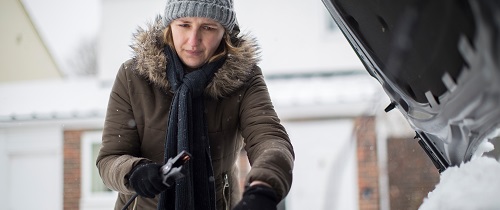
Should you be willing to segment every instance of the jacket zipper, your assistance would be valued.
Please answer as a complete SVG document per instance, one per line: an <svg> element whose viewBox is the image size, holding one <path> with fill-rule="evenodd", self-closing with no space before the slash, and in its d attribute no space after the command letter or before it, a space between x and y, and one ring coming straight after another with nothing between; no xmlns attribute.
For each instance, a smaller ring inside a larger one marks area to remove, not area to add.
<svg viewBox="0 0 500 210"><path fill-rule="evenodd" d="M227 196L228 195L227 192L228 188L229 190L230 183L229 185L228 175L226 174L224 174L224 181L223 192L223 196L225 207L226 210L227 210L231 209L229 208L229 204Z"/></svg>

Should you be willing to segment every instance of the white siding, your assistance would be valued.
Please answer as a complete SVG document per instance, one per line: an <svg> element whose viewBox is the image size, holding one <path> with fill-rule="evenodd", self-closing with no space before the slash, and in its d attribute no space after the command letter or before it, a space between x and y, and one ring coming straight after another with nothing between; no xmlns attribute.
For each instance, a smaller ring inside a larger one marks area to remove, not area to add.
<svg viewBox="0 0 500 210"><path fill-rule="evenodd" d="M287 197L287 210L295 210L312 209L316 210L339 209L347 210L358 209L358 199L357 195L358 189L357 181L356 140L352 137L353 125L353 120L337 120L332 119L320 121L309 121L287 122L284 123L289 134L293 145L296 157L294 169L294 178L292 187L290 193Z"/></svg>
<svg viewBox="0 0 500 210"><path fill-rule="evenodd" d="M9 180L9 175L10 173L8 167L7 169L8 164L7 141L6 131L1 129L0 130L0 168L2 168L2 170L0 170L0 203L6 204L8 203L8 199L7 195L8 195L10 191Z"/></svg>
<svg viewBox="0 0 500 210"><path fill-rule="evenodd" d="M7 200L5 202L7 209L17 210L32 209L62 209L63 181L63 159L62 155L63 141L62 128L55 126L46 126L40 125L32 127L18 127L5 129L1 131L2 134L0 140L3 149L0 160L7 167L2 172L1 178L6 178L7 182L0 190L2 195L6 195Z"/></svg>

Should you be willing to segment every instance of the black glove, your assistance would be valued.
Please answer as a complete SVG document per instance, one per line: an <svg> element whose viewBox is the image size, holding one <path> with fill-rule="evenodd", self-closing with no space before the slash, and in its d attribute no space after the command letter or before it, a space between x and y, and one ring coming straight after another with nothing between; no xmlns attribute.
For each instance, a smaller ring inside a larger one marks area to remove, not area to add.
<svg viewBox="0 0 500 210"><path fill-rule="evenodd" d="M272 188L262 185L255 185L246 189L240 202L235 206L233 210L276 210L279 202L278 198L275 192Z"/></svg>
<svg viewBox="0 0 500 210"><path fill-rule="evenodd" d="M145 164L140 164L136 166L131 170L131 174L129 180L129 182L134 190L135 190L137 194L144 197L153 198L158 194L163 191L167 189L167 186L163 184L162 179L160 172L161 165L154 163L147 163Z"/></svg>

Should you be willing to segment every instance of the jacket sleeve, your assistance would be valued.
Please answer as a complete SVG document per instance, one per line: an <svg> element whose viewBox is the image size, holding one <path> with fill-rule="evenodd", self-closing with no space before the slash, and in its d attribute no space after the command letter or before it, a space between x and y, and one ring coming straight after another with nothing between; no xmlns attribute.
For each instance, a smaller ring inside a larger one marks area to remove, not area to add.
<svg viewBox="0 0 500 210"><path fill-rule="evenodd" d="M272 186L276 191L281 200L287 195L291 187L292 181L292 174L294 158L294 153L293 148L285 129L281 124L270 98L269 93L261 72L257 66L256 74L248 83L242 102L240 110L240 124L243 138L245 139L245 148L252 168L247 176L247 183L257 180L266 182Z"/></svg>
<svg viewBox="0 0 500 210"><path fill-rule="evenodd" d="M134 121L133 111L130 104L130 99L128 81L128 76L131 72L127 68L127 62L121 66L114 83L110 94L104 126L102 141L102 145L97 158L96 164L104 184L111 189L126 194L130 194L134 193L133 189L129 186L127 175L133 167L141 161L148 161L143 158L139 158L140 152L140 139Z"/></svg>

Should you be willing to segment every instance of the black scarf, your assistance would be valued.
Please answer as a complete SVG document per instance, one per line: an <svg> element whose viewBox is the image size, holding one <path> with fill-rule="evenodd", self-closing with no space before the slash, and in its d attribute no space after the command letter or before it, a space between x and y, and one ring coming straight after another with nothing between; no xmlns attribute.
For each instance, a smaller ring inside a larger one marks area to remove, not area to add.
<svg viewBox="0 0 500 210"><path fill-rule="evenodd" d="M221 67L226 59L220 59L216 61L206 64L199 69L186 74L182 65L176 53L169 46L165 46L165 53L167 56L167 77L174 95L170 109L165 148L165 162L170 158L175 156L180 152L184 150L188 151L193 157L186 165L186 177L178 180L174 186L161 193L158 206L158 210L215 210L215 180L211 160L207 126L204 111L204 90L213 77L215 71Z"/></svg>

